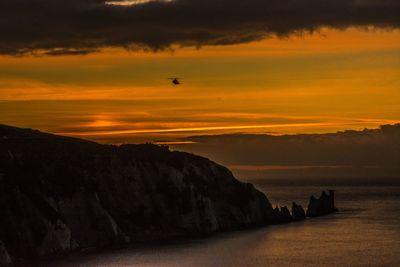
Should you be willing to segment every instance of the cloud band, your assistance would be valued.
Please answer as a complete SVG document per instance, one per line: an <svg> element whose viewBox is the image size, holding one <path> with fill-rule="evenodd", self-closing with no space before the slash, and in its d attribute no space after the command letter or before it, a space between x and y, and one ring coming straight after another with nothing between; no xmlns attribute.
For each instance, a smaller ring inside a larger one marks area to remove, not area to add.
<svg viewBox="0 0 400 267"><path fill-rule="evenodd" d="M147 49L156 51L169 48L173 45L182 46L222 45L243 43L262 39L272 35L277 36L287 36L294 34L315 31L322 27L330 27L340 29L354 26L359 27L378 27L391 29L400 27L400 0L394 0L239 0L184 0L147 2L133 5L112 5L113 1L97 0L1 0L0 5L0 55L22 55L36 53L52 55L82 55L107 47L121 47L129 49Z"/></svg>

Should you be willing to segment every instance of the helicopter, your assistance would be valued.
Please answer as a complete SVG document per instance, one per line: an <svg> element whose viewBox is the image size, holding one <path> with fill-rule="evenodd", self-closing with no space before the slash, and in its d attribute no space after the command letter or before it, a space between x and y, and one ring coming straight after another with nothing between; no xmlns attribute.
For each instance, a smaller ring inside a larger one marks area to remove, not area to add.
<svg viewBox="0 0 400 267"><path fill-rule="evenodd" d="M180 79L182 78L178 78L176 77L174 78L167 78L172 81L171 82L175 85L180 85L181 84Z"/></svg>

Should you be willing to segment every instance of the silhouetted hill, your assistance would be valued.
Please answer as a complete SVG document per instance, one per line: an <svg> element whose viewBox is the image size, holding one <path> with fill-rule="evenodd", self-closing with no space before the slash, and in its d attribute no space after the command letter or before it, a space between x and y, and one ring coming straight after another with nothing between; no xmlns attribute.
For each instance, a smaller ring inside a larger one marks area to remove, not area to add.
<svg viewBox="0 0 400 267"><path fill-rule="evenodd" d="M343 173L350 173L354 175L363 174L363 175L383 173L385 175L399 175L400 157L400 124L394 125L383 125L378 129L366 129L362 131L348 131L325 134L305 134L274 136L270 135L260 135L238 134L206 136L192 136L183 140L196 143L179 146L173 146L178 149L212 158L218 162L228 166L234 166L251 171L251 166L255 169L260 166L259 170L263 169L268 170L268 166L277 166L282 168L269 169L272 174L281 171L291 172L284 167L294 167L296 173L310 174L303 166L319 168L324 167L322 171L334 175L338 174L340 168L344 169Z"/></svg>
<svg viewBox="0 0 400 267"><path fill-rule="evenodd" d="M199 235L206 235L214 232L266 224L273 222L272 208L267 198L250 184L237 181L228 169L207 159L186 153L172 152L167 148L148 144L144 145L125 145L121 146L103 145L78 139L52 135L33 130L0 125L0 252L2 259L7 259L5 254L9 253L12 259L37 257L57 254L88 247L98 247L135 242Z"/></svg>

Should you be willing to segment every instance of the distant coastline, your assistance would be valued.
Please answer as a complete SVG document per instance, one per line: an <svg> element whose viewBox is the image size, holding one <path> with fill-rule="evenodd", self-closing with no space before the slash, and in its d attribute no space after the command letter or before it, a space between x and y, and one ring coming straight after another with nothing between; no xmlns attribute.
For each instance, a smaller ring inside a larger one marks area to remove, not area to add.
<svg viewBox="0 0 400 267"><path fill-rule="evenodd" d="M377 184L398 184L400 176L400 123L391 125L382 125L376 129L366 129L358 131L351 130L334 133L318 134L271 135L265 134L232 134L195 136L183 138L182 141L193 142L185 145L174 145L173 148L212 158L217 162L229 167L237 177L245 180L260 179L278 180L282 178L305 179L320 178L323 183L334 178L338 181L349 179L352 184L361 183L365 180L370 185L375 180Z"/></svg>

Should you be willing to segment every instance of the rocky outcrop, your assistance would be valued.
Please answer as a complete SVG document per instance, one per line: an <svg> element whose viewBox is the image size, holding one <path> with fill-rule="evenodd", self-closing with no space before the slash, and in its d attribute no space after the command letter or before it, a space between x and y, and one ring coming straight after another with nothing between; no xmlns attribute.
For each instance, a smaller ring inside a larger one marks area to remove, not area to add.
<svg viewBox="0 0 400 267"><path fill-rule="evenodd" d="M306 214L302 206L301 205L297 205L294 201L292 204L292 217L293 221L298 221L305 220L306 218Z"/></svg>
<svg viewBox="0 0 400 267"><path fill-rule="evenodd" d="M0 246L0 259L6 263L10 260L20 258L27 259L65 253L75 249L81 249L89 247L105 247L132 242L165 239L189 236L207 235L215 232L269 224L276 222L272 207L265 195L254 188L253 185L236 180L228 169L204 158L185 153L171 151L167 148L148 144L144 145L124 145L120 146L102 145L92 142L42 133L37 131L0 125L0 239L5 243Z"/></svg>
<svg viewBox="0 0 400 267"><path fill-rule="evenodd" d="M288 208L286 207L288 206L286 206L280 207L281 211L280 209L281 214L282 222L285 223L292 221L292 216Z"/></svg>
<svg viewBox="0 0 400 267"><path fill-rule="evenodd" d="M306 218L306 214L302 206L297 204L293 202L292 205L292 210L291 214L287 206L281 206L279 209L277 205L273 211L274 224L288 223L294 221L298 221L305 220Z"/></svg>
<svg viewBox="0 0 400 267"><path fill-rule="evenodd" d="M279 209L278 206L276 206L273 211L273 223L276 224L288 223L292 221L292 216L289 210L286 206L281 206Z"/></svg>
<svg viewBox="0 0 400 267"><path fill-rule="evenodd" d="M330 190L328 195L324 190L322 193L320 197L321 198L316 198L313 196L310 197L310 199L307 210L307 216L310 217L315 217L324 215L338 211L336 210L334 199L334 190Z"/></svg>

